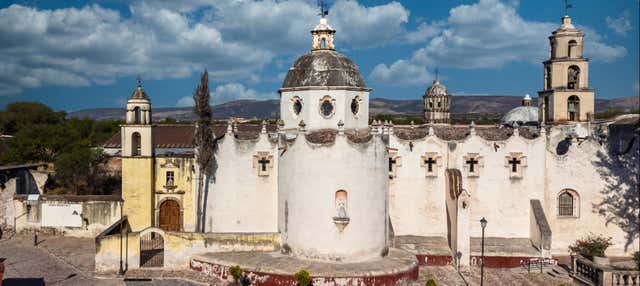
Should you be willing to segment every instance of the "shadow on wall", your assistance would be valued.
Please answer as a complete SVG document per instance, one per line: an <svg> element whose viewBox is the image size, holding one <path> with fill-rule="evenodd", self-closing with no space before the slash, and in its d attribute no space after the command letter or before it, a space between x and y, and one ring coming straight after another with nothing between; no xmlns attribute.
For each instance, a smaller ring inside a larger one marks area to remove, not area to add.
<svg viewBox="0 0 640 286"><path fill-rule="evenodd" d="M638 187L640 179L640 131L635 130L628 133L632 139L627 141L627 146L620 148L621 152L614 152L610 147L608 154L599 150L597 157L593 163L601 177L605 183L605 188L600 191L603 197L602 201L593 205L594 210L606 218L607 224L613 223L622 229L626 234L625 252L634 241L640 237L640 193ZM610 140L609 144L615 146L621 144L616 140Z"/></svg>

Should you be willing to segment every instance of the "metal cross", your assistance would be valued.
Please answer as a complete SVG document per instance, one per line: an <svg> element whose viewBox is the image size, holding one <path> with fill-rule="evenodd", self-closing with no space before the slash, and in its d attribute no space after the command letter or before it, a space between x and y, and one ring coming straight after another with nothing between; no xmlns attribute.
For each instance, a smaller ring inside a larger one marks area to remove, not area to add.
<svg viewBox="0 0 640 286"><path fill-rule="evenodd" d="M429 157L428 160L425 160L424 163L429 166L427 166L428 172L432 172L433 170L432 165L436 163L437 162L435 159L434 161L432 157Z"/></svg>
<svg viewBox="0 0 640 286"><path fill-rule="evenodd" d="M320 11L319 15L323 18L328 15L329 10L324 8L328 5L323 1L319 1L317 5L320 7Z"/></svg>
<svg viewBox="0 0 640 286"><path fill-rule="evenodd" d="M465 162L468 164L469 164L469 170L470 172L474 172L474 168L475 164L477 164L480 162L473 158L470 159Z"/></svg>
<svg viewBox="0 0 640 286"><path fill-rule="evenodd" d="M507 162L512 165L512 172L517 172L517 165L521 163L521 161L517 159L514 156L512 159Z"/></svg>
<svg viewBox="0 0 640 286"><path fill-rule="evenodd" d="M397 163L397 160L395 158L391 158L390 156L389 161L389 172L393 172L393 165Z"/></svg>
<svg viewBox="0 0 640 286"><path fill-rule="evenodd" d="M569 0L564 0L565 4L565 15L568 15L568 10L569 8L573 8L572 4L569 3Z"/></svg>
<svg viewBox="0 0 640 286"><path fill-rule="evenodd" d="M261 168L263 172L266 171L266 165L270 163L270 160L266 159L266 157L262 157L258 162L260 165L261 163Z"/></svg>

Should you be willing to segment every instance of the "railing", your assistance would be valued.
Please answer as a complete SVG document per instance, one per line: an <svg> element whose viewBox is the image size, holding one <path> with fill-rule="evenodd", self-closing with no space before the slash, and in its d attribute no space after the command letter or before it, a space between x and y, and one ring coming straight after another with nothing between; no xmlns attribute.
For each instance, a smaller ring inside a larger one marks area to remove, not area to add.
<svg viewBox="0 0 640 286"><path fill-rule="evenodd" d="M573 278L582 282L588 285L601 286L616 286L620 285L631 286L640 286L640 270L624 269L627 267L616 265L607 265L597 264L586 258L579 255L572 256L573 263L572 273L570 274Z"/></svg>
<svg viewBox="0 0 640 286"><path fill-rule="evenodd" d="M640 271L615 271L611 273L612 283L611 285L640 285Z"/></svg>
<svg viewBox="0 0 640 286"><path fill-rule="evenodd" d="M554 260L550 258L530 258L530 259L522 261L521 264L522 267L527 268L528 273L531 273L532 269L534 271L538 271L539 269L540 273L542 273L545 266L553 266L557 264L558 263Z"/></svg>

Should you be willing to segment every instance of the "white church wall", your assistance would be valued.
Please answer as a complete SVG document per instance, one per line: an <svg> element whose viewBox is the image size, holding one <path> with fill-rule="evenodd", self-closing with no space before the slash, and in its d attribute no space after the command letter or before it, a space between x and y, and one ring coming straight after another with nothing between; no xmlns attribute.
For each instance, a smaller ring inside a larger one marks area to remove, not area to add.
<svg viewBox="0 0 640 286"><path fill-rule="evenodd" d="M277 184L278 170L278 156L277 143L269 141L267 133L260 134L259 138L254 140L237 140L231 133L227 133L223 139L219 141L219 149L216 156L218 166L215 182L209 182L209 186L206 210L205 232L277 232L277 206L278 188ZM255 164L255 156L259 152L267 152L271 157L270 161L271 167L267 167L268 175L263 177L258 174L259 164Z"/></svg>
<svg viewBox="0 0 640 286"><path fill-rule="evenodd" d="M613 238L614 245L607 250L608 256L627 255L638 250L639 240L635 240L625 254L625 233L614 223L607 224L605 217L599 214L594 206L602 201L603 197L602 192L605 188L605 184L593 163L598 159L596 155L598 151L605 151L606 145L601 146L591 139L578 144L574 142L565 155L558 155L553 152L555 146L550 146L550 150L547 154L547 190L550 202L546 212L552 231L552 253L556 255L568 255L568 246L577 240L591 234L602 235ZM571 189L578 194L580 200L573 200L580 203L575 208L574 216L559 216L558 203L558 197L564 189Z"/></svg>
<svg viewBox="0 0 640 286"><path fill-rule="evenodd" d="M320 145L308 142L304 135L300 134L279 159L279 179L280 203L281 229L285 250L288 246L294 255L301 257L329 260L353 261L371 259L379 256L387 241L387 200L388 188L387 169L388 159L383 142L378 134L366 143L352 143L343 135L337 135L335 142ZM336 193L339 189L347 192L346 213L350 220L342 232L334 222L334 217L341 215L336 206Z"/></svg>
<svg viewBox="0 0 640 286"><path fill-rule="evenodd" d="M369 92L357 90L335 90L331 89L317 90L283 91L281 97L280 113L285 125L283 129L297 129L300 121L304 121L308 130L326 129L327 128L336 129L339 121L343 121L345 129L363 129L368 127L369 112L368 108L369 100ZM321 114L320 107L321 101L325 96L329 96L334 101L334 113L326 117ZM357 96L362 100L360 104L360 112L356 115L352 114L350 107L352 99ZM302 111L297 116L293 111L293 98L298 96L302 101Z"/></svg>
<svg viewBox="0 0 640 286"><path fill-rule="evenodd" d="M443 236L447 235L445 196L445 177L447 150L447 143L434 136L429 136L415 140L403 140L395 136L390 136L389 143L389 148L397 148L399 159L395 178L389 179L390 205L390 213L395 235ZM426 170L422 163L422 156L428 152L436 152L440 157L436 166L436 176L427 177ZM410 143L414 144L411 151Z"/></svg>
<svg viewBox="0 0 640 286"><path fill-rule="evenodd" d="M513 136L503 141L489 141L477 136L471 136L457 144L456 148L452 153L454 167L462 171L463 188L469 192L471 204L470 217L470 237L479 237L481 233L480 219L484 217L490 222L485 234L490 237L529 238L530 224L530 199L537 199L544 200L544 151L545 145L544 138L538 138L531 140L518 136ZM526 166L518 165L522 170L522 175L519 179L511 177L510 166L505 162L512 152L519 152L526 157ZM479 176L469 176L469 168L465 161L465 156L471 153L479 153L480 158Z"/></svg>

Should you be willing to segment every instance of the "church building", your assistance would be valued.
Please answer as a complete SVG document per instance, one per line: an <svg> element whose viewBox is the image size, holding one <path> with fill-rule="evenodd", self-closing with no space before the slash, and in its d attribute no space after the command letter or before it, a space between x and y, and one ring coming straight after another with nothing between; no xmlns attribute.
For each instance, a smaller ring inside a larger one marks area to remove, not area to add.
<svg viewBox="0 0 640 286"><path fill-rule="evenodd" d="M188 268L222 277L231 256L215 256L234 251L249 252L255 257L268 253L273 257L308 260L331 264L375 262L382 267L390 259L404 263L386 278L395 281L417 278L417 265L455 265L463 267L479 264L481 234L485 234L492 246L484 251L486 267L516 267L530 258L550 259L567 254L569 244L590 233L613 237L607 255L626 255L638 249L638 239L629 240L624 231L598 213L596 205L603 200L608 183L599 164L608 145L602 134L611 121L585 126L579 123L593 118L594 92L588 85L588 60L582 56L583 36L566 15L551 37L550 59L544 62L545 88L539 94L540 125L522 126L517 122L504 127L448 124L452 97L437 78L424 95L424 109L428 124L405 126L369 121L369 89L354 61L336 51L335 31L324 16L311 32L311 50L294 61L280 89L280 116L278 123L213 125L217 147L215 179L199 177L194 141L194 125L159 125L152 122L150 97L139 83L126 105L126 122L119 133L103 146L113 155L122 157L122 196L127 224L127 241L133 248L126 254L130 267ZM115 232L106 232L99 239L95 268L108 270L117 260ZM203 191L202 214L204 233L195 233L197 194ZM537 109L526 96L521 109L528 115L521 119L530 122ZM275 279L269 273L246 266L256 278ZM374 281L370 270L357 281ZM639 140L627 140L630 149L637 148ZM199 180L205 180L202 189L197 188ZM481 227L481 218L489 222Z"/></svg>

